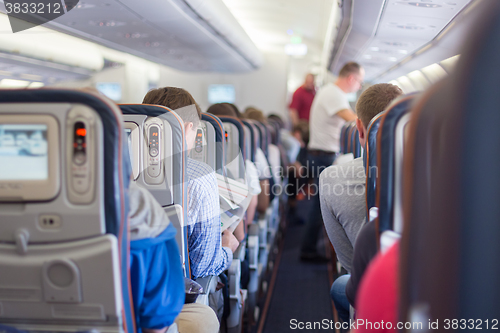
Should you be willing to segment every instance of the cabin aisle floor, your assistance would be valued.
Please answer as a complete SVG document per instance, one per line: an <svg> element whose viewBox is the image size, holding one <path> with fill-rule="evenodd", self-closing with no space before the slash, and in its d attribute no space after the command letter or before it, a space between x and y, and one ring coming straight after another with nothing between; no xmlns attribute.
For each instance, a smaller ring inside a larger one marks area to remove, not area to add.
<svg viewBox="0 0 500 333"><path fill-rule="evenodd" d="M262 333L271 333L300 331L297 326L295 330L294 319L299 322L333 322L333 315L332 302L329 294L330 286L327 264L314 264L301 262L299 258L301 243L305 225L296 224L292 225L289 224L285 234L283 247L274 289L268 291L273 292ZM318 246L319 251L325 249L327 237L321 237ZM304 332L325 331L320 329L313 330L303 329Z"/></svg>

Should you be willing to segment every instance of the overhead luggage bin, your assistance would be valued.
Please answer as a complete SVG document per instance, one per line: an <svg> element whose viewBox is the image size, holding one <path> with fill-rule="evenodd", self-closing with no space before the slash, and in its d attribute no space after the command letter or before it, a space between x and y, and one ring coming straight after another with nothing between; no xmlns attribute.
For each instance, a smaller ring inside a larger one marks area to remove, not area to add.
<svg viewBox="0 0 500 333"><path fill-rule="evenodd" d="M121 51L181 70L194 72L207 71L232 73L252 71L259 68L263 62L263 56L232 14L222 0L149 0L146 6L142 1L131 0L113 1L105 4L96 0L86 1L83 8L70 11L57 19L57 23L53 21L46 24L52 28ZM111 28L103 32L102 26Z"/></svg>

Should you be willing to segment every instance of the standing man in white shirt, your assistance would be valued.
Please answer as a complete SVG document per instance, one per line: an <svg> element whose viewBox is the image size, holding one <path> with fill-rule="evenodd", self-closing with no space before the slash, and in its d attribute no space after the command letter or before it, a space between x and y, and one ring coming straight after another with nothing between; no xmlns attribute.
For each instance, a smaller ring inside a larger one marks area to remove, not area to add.
<svg viewBox="0 0 500 333"><path fill-rule="evenodd" d="M346 121L354 121L357 117L351 108L346 94L357 92L362 86L365 72L361 66L354 62L349 62L343 66L335 83L331 83L322 87L316 95L311 108L310 121L310 140L308 146L308 172L318 187L319 173L334 162L336 155L340 150L340 131ZM326 258L317 253L317 242L322 223L319 195L319 189L317 186L310 197L311 202L310 211L302 244L300 260L314 262L327 262Z"/></svg>

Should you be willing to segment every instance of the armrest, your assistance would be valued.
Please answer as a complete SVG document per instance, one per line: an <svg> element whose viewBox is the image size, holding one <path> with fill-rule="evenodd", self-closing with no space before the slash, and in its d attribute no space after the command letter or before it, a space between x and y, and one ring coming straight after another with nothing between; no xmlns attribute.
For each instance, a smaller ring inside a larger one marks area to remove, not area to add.
<svg viewBox="0 0 500 333"><path fill-rule="evenodd" d="M199 294L198 298L196 299L196 303L201 304L203 304L208 306L210 305L209 294L215 292L217 285L218 281L218 277L216 276L206 276L208 277L199 278L195 281L198 283L202 286L203 290L203 293Z"/></svg>
<svg viewBox="0 0 500 333"><path fill-rule="evenodd" d="M241 295L240 294L241 269L241 263L239 259L233 259L233 260L230 267L228 271L229 275L229 295L231 299L240 299Z"/></svg>
<svg viewBox="0 0 500 333"><path fill-rule="evenodd" d="M237 249L233 254L233 260L235 259L239 259L240 261L244 261L245 257L246 244L246 240L243 240L239 245Z"/></svg>
<svg viewBox="0 0 500 333"><path fill-rule="evenodd" d="M258 265L259 259L258 261L259 253L259 237L254 235L250 236L248 236L248 246L249 264L249 268L252 270L256 270L258 269Z"/></svg>
<svg viewBox="0 0 500 333"><path fill-rule="evenodd" d="M211 275L201 278L197 278L195 281L199 284L200 284L203 289L203 290L200 294L200 295L204 295L209 294L211 290L215 290L215 288L217 285L218 281L218 277L216 276Z"/></svg>
<svg viewBox="0 0 500 333"><path fill-rule="evenodd" d="M391 230L387 230L382 233L380 237L380 244L381 252L383 253L385 252L394 244L401 238L401 235Z"/></svg>

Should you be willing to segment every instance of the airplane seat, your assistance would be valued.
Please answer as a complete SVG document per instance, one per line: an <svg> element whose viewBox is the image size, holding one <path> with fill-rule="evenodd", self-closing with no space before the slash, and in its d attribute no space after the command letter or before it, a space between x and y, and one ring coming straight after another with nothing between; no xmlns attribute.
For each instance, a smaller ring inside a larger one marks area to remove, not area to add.
<svg viewBox="0 0 500 333"><path fill-rule="evenodd" d="M259 279L260 275L259 268L259 253L260 243L259 238L260 232L259 227L259 223L254 221L248 226L247 247L247 253L249 268L249 280L247 290L248 291L247 298L247 306L246 311L249 315L251 321L255 320L254 315L257 303L257 296L259 288ZM256 153L259 146L260 148L260 138L258 130L253 120L245 119L241 119L241 121L245 127L245 133L249 133L250 143L251 144L246 146L251 148L248 150L247 159L254 163L256 162Z"/></svg>
<svg viewBox="0 0 500 333"><path fill-rule="evenodd" d="M258 216L258 220L257 222L258 226L259 238L259 265L258 263L259 271L259 276L262 276L267 265L268 251L268 246L270 238L269 235L270 217L271 219L269 208L273 207L270 200L269 206L265 214ZM250 120L255 127L258 138L259 145L258 146L262 151L267 161L269 161L268 156L267 133L264 128L264 125L258 121L254 120ZM270 183L271 187L272 185L271 181Z"/></svg>
<svg viewBox="0 0 500 333"><path fill-rule="evenodd" d="M499 167L500 132L498 131L500 98L496 88L500 70L497 65L500 48L500 2L481 2L475 28L465 45L455 71L435 89L423 106L419 116L412 119L410 134L413 156L405 160L405 167L412 171L412 177L405 182L405 196L404 201L405 225L401 247L401 281L402 291L400 309L403 318L418 318L445 323L446 319L455 318L460 325L465 321L474 328L492 329L492 319L496 327L500 308L500 294L498 286L500 275L500 263L496 259L500 250L500 227L498 220L500 209L498 202L500 186ZM430 169L431 178L416 178ZM430 140L433 150L421 153Z"/></svg>
<svg viewBox="0 0 500 333"><path fill-rule="evenodd" d="M349 127L346 134L347 148L347 153L353 153L353 140L352 140L355 129L356 129L355 122L352 122Z"/></svg>
<svg viewBox="0 0 500 333"><path fill-rule="evenodd" d="M225 131L227 152L226 153L226 168L230 177L236 180L245 180L245 168L244 161L246 156L245 133L243 128L243 124L239 119L231 117L221 117L218 118L222 121Z"/></svg>
<svg viewBox="0 0 500 333"><path fill-rule="evenodd" d="M255 158L256 142L255 134L251 124L247 121L242 119L242 123L244 124L245 138L248 138L245 140L246 144L246 148L247 154L246 159L255 162Z"/></svg>
<svg viewBox="0 0 500 333"><path fill-rule="evenodd" d="M218 169L217 166L218 159L217 152L218 146L222 148L222 142L217 142L216 139L217 133L214 126L211 122L201 119L198 127L196 130L196 134L195 141L193 149L189 153L189 157L197 161L208 165L217 173L222 175L224 170L221 168Z"/></svg>
<svg viewBox="0 0 500 333"><path fill-rule="evenodd" d="M341 130L340 139L340 153L342 154L346 154L347 152L347 148L346 131L350 124L350 122L347 122L342 126Z"/></svg>
<svg viewBox="0 0 500 333"><path fill-rule="evenodd" d="M345 139L345 132L347 128L348 124L347 126L348 123L345 123L340 130L340 152L341 154L345 154L346 152L346 147L344 137Z"/></svg>
<svg viewBox="0 0 500 333"><path fill-rule="evenodd" d="M218 117L222 125L227 152L224 164L228 177L241 182L246 182L245 163L248 154L245 134L244 125L239 119L231 117ZM225 324L229 332L237 332L241 331L243 320L243 306L246 300L246 291L240 288L241 274L241 263L245 258L245 252L246 244L244 240L233 255L233 261L228 271L229 277L229 284L230 314ZM244 223L243 221L238 223Z"/></svg>
<svg viewBox="0 0 500 333"><path fill-rule="evenodd" d="M282 158L281 160L282 152L279 146L279 132L275 131L272 125L268 124L264 126L266 130L268 139L268 158L271 169L271 173L274 181L274 186L270 189L275 193L282 193L283 186L281 169L282 165ZM276 194L272 201L268 210L269 218L269 244L274 244L275 235L276 235L279 224L279 208L281 196Z"/></svg>
<svg viewBox="0 0 500 333"><path fill-rule="evenodd" d="M187 153L185 145L184 130L182 119L170 109L161 106L138 104L125 104L119 106L123 114L126 130L129 134L133 169L138 171L132 176L137 185L148 190L163 208L178 231L176 237L181 254L181 258L186 278L191 276L188 263L187 234L187 195L187 186L185 170Z"/></svg>
<svg viewBox="0 0 500 333"><path fill-rule="evenodd" d="M268 120L268 123L266 124L267 130L270 136L270 144L278 145L278 138L276 128L273 122L272 122Z"/></svg>
<svg viewBox="0 0 500 333"><path fill-rule="evenodd" d="M396 169L402 161L402 156L396 161L396 147L403 147L404 143L404 135L395 131L401 127L400 121L404 118L407 124L410 116L405 117L410 111L417 94L411 94L399 98L388 107L381 118L376 140L377 150L377 162L378 176L375 195L376 207L378 207L378 237L380 237L380 245L382 251L389 248L400 237L400 233L395 231L393 217L395 207L396 195Z"/></svg>
<svg viewBox="0 0 500 333"><path fill-rule="evenodd" d="M354 158L356 158L360 156L360 151L359 134L358 130L356 126L354 126L352 131L351 134L351 153L352 153Z"/></svg>
<svg viewBox="0 0 500 333"><path fill-rule="evenodd" d="M0 90L0 201L0 323L17 329L42 332L85 331L116 332L135 332L132 299L130 291L128 220L128 187L131 173L122 116L117 106L95 94L60 89L42 89L38 90ZM7 135L20 137L14 144L3 144L3 138Z"/></svg>
<svg viewBox="0 0 500 333"><path fill-rule="evenodd" d="M385 111L384 111L373 117L369 124L367 128L367 138L365 146L363 160L367 177L366 184L366 193L367 215L367 221L371 220L370 219L370 209L375 206L375 197L377 182L378 175L377 164L377 134L382 116Z"/></svg>
<svg viewBox="0 0 500 333"><path fill-rule="evenodd" d="M216 157L216 166L214 169L218 174L225 175L225 156L226 152L225 135L223 124L219 118L211 114L207 113L202 113L202 121L210 123L215 133Z"/></svg>
<svg viewBox="0 0 500 333"><path fill-rule="evenodd" d="M435 239L435 235L427 235L427 229L442 235L444 226L442 222L438 222L433 214L438 214L441 209L439 206L443 204L442 199L435 197L436 190L435 186L440 182L434 170L439 168L445 155L445 149L456 149L451 146L444 147L441 143L447 125L444 121L441 110L446 107L446 100L450 97L445 86L452 78L449 77L426 90L416 102L411 112L407 145L403 163L403 209L404 225L401 239L400 252L402 257L407 257L411 255L412 265L401 262L401 285L414 290L421 288L424 281L428 284L428 278L421 276L422 282L414 280L416 276L420 276L422 271L426 272L436 278L435 273L437 271L434 260L429 258L427 254L427 248ZM400 316L412 316L421 315L425 317L428 312L419 305L426 304L422 300L430 298L429 292L419 297L411 297L412 302L417 306L410 308L408 291L401 291L401 309L405 309ZM442 258L443 254L451 255L450 251L457 250L444 241L439 247L434 246L434 256ZM434 263L430 265L436 270L430 271L420 260L424 257ZM449 286L443 286L439 294L445 298L450 296ZM446 226L448 232L451 237L455 234L457 229L451 226ZM452 264L449 258L442 263L450 269ZM419 253L414 253L414 246L420 246ZM446 201L454 193L450 192L446 196ZM453 191L457 190L453 184L449 189ZM411 272L415 277L406 276ZM450 276L450 283L454 280ZM432 219L433 224L429 224Z"/></svg>

